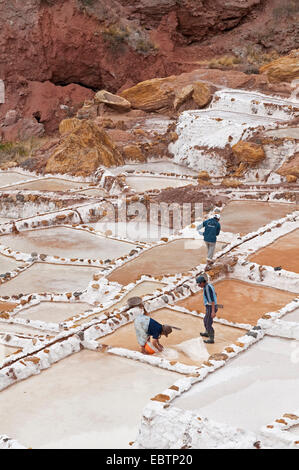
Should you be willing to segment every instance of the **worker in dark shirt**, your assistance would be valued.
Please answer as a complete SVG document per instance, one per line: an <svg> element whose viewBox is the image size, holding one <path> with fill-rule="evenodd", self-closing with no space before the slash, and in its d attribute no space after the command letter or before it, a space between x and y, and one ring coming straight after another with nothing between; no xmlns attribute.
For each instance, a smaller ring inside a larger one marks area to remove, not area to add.
<svg viewBox="0 0 299 470"><path fill-rule="evenodd" d="M163 351L163 347L159 341L161 335L168 336L172 331L172 327L168 325L163 325L153 319L149 317L145 309L142 299L139 297L133 297L128 300L128 305L141 308L144 312L138 315L134 321L134 324L138 343L141 347L141 353L147 354L145 347L146 344L152 336L152 343L155 348L159 351Z"/></svg>

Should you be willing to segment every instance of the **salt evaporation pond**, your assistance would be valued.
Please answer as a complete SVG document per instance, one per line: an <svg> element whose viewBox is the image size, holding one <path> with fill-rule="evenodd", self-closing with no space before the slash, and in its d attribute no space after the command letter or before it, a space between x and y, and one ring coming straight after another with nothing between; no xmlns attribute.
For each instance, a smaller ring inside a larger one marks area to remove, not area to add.
<svg viewBox="0 0 299 470"><path fill-rule="evenodd" d="M290 322L298 322L299 324L299 307L292 312L282 317L282 321L283 320Z"/></svg>
<svg viewBox="0 0 299 470"><path fill-rule="evenodd" d="M126 171L128 172L133 171L152 171L156 173L174 173L178 175L184 175L197 176L198 172L197 171L182 165L177 164L172 161L159 161L155 162L149 162L143 163L129 164L115 168L109 168L109 171L116 175Z"/></svg>
<svg viewBox="0 0 299 470"><path fill-rule="evenodd" d="M197 384L173 402L174 406L192 411L197 410L198 416L208 418L212 420L255 432L259 431L262 426L270 423L290 410L298 408L298 391L299 387L298 364L291 361L292 345L293 341L277 338L266 337L229 362L224 367L209 375L201 383Z"/></svg>
<svg viewBox="0 0 299 470"><path fill-rule="evenodd" d="M21 293L26 294L33 293L64 293L78 291L86 288L92 279L93 274L98 273L99 269L85 266L74 266L45 264L37 263L28 269L20 274L15 278L1 285L0 286L0 296L9 295L7 296L17 295Z"/></svg>
<svg viewBox="0 0 299 470"><path fill-rule="evenodd" d="M35 252L50 255L54 255L66 258L111 259L126 255L134 248L134 244L111 239L82 230L75 229L67 227L53 227L44 229L24 231L17 234L3 235L0 239L0 243L13 249L27 253Z"/></svg>
<svg viewBox="0 0 299 470"><path fill-rule="evenodd" d="M19 318L34 320L38 320L43 322L52 323L57 323L62 322L75 315L83 312L91 308L91 305L81 302L72 303L62 302L42 302L39 304L25 309L18 314Z"/></svg>
<svg viewBox="0 0 299 470"><path fill-rule="evenodd" d="M145 274L156 276L167 274L173 274L189 270L202 263L206 262L207 248L202 240L184 239L179 239L163 245L155 247L141 254L141 255L112 272L108 277L109 281L113 281L125 285L138 279ZM217 243L216 248L216 252L224 248L225 244L221 243Z"/></svg>
<svg viewBox="0 0 299 470"><path fill-rule="evenodd" d="M218 310L217 317L225 319L232 322L256 325L258 319L262 317L265 313L278 310L294 299L295 294L281 290L231 279L220 281L214 284L218 303L225 307ZM201 312L205 312L203 301L203 295L201 290L200 292L176 303L178 305L192 311L193 310Z"/></svg>
<svg viewBox="0 0 299 470"><path fill-rule="evenodd" d="M47 191L65 191L75 189L81 189L88 188L90 185L87 183L73 181L56 178L39 178L34 181L26 182L18 184L12 185L6 189L15 190L26 190Z"/></svg>
<svg viewBox="0 0 299 470"><path fill-rule="evenodd" d="M274 203L254 201L231 201L226 205L221 213L221 218L220 222L222 231L236 233L242 233L244 234L255 231L259 228L269 223L273 220L279 219L296 210L296 204L280 203Z"/></svg>
<svg viewBox="0 0 299 470"><path fill-rule="evenodd" d="M224 348L245 334L245 330L214 323L216 342L213 344L205 344L200 336L200 332L205 330L202 319L194 316L174 311L170 309L164 308L151 313L150 317L162 324L174 325L182 330L174 330L167 338L162 336L160 342L166 348L164 352L158 355L170 360L174 360L189 365L199 366L212 354L222 352ZM111 346L120 347L132 350L140 350L136 337L135 329L133 323L118 328L114 333L104 338L100 338L99 343L103 343Z"/></svg>
<svg viewBox="0 0 299 470"><path fill-rule="evenodd" d="M164 226L143 222L128 221L130 222L103 222L91 223L87 226L93 227L97 233L98 232L121 238L125 238L134 241L142 241L151 243L159 241L163 237L169 237L173 234L174 230Z"/></svg>
<svg viewBox="0 0 299 470"><path fill-rule="evenodd" d="M299 230L296 230L280 238L266 247L259 250L253 255L248 259L253 262L261 265L265 265L275 267L281 267L285 270L294 272L299 273Z"/></svg>
<svg viewBox="0 0 299 470"><path fill-rule="evenodd" d="M109 448L114 449L129 448L129 442L136 439L142 411L151 397L168 387L179 378L179 374L137 363L129 360L91 351L85 350L61 361L39 374L17 383L1 392L0 399L1 418L0 423L0 435L5 434L11 436L27 447L56 449L63 448Z"/></svg>
<svg viewBox="0 0 299 470"><path fill-rule="evenodd" d="M156 189L164 189L170 187L174 188L189 185L191 184L194 185L197 183L186 179L187 180L181 179L168 177L162 178L164 177L159 177L149 176L151 177L143 176L127 176L126 179L127 185L134 189L134 190L138 192L142 192L151 190Z"/></svg>
<svg viewBox="0 0 299 470"><path fill-rule="evenodd" d="M20 181L21 181L29 180L37 178L35 176L27 175L15 172L0 172L0 187L6 186L7 185L16 183Z"/></svg>
<svg viewBox="0 0 299 470"><path fill-rule="evenodd" d="M9 257L3 256L5 255L0 254L0 274L3 274L7 272L12 271L19 267L23 265L24 263L21 262Z"/></svg>

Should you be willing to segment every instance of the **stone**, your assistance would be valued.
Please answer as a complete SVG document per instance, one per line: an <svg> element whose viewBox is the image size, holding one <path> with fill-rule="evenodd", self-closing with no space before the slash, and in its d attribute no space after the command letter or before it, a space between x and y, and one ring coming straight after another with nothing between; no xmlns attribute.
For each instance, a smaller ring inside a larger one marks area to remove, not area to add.
<svg viewBox="0 0 299 470"><path fill-rule="evenodd" d="M4 126L10 126L16 123L17 119L18 119L18 115L16 110L8 110L6 114L4 120Z"/></svg>
<svg viewBox="0 0 299 470"><path fill-rule="evenodd" d="M193 85L193 96L192 94L193 99L198 106L199 108L203 108L209 104L212 98L212 94L209 86L202 82L195 82Z"/></svg>
<svg viewBox="0 0 299 470"><path fill-rule="evenodd" d="M293 175L286 175L286 181L289 183L295 183L297 180L297 176Z"/></svg>
<svg viewBox="0 0 299 470"><path fill-rule="evenodd" d="M86 121L80 121L80 125L76 126L73 131L63 136L60 143L54 150L47 162L45 170L46 173L67 173L76 176L87 176L93 174L101 164L107 167L114 166L118 166L124 163L122 156L114 143L108 136L104 130L99 128L96 124L88 120Z"/></svg>
<svg viewBox="0 0 299 470"><path fill-rule="evenodd" d="M218 361L224 361L228 359L228 356L226 354L222 353L216 353L212 355L211 355L208 360L211 361L211 360Z"/></svg>
<svg viewBox="0 0 299 470"><path fill-rule="evenodd" d="M295 79L298 79L299 75L299 49L291 51L287 56L280 57L280 58L261 67L259 71L267 76L269 82L273 83L282 82L290 82Z"/></svg>
<svg viewBox="0 0 299 470"><path fill-rule="evenodd" d="M210 176L208 172L203 170L201 171L199 171L198 176L199 180L203 180L205 181L210 179Z"/></svg>
<svg viewBox="0 0 299 470"><path fill-rule="evenodd" d="M146 158L139 147L139 146L132 144L130 144L123 147L123 152L125 160L129 160L136 161L145 162L146 160Z"/></svg>
<svg viewBox="0 0 299 470"><path fill-rule="evenodd" d="M59 127L59 131L60 135L63 135L69 133L73 131L79 126L80 126L80 120L76 118L68 118L70 119L65 119L60 122Z"/></svg>
<svg viewBox="0 0 299 470"><path fill-rule="evenodd" d="M156 78L144 81L122 92L121 96L130 102L132 107L138 109L146 111L156 111L162 108L167 108L171 107L174 99L174 95L173 84L176 77L168 77L166 78Z"/></svg>
<svg viewBox="0 0 299 470"><path fill-rule="evenodd" d="M224 178L221 183L223 185L226 187L232 187L236 188L240 186L241 184L242 183L238 180L233 178Z"/></svg>
<svg viewBox="0 0 299 470"><path fill-rule="evenodd" d="M238 143L232 146L232 150L238 164L242 162L246 163L250 166L256 166L260 162L265 159L266 156L263 147L260 145L252 142L248 142L240 140Z"/></svg>
<svg viewBox="0 0 299 470"><path fill-rule="evenodd" d="M185 102L192 97L192 94L194 90L193 85L190 84L175 93L175 98L173 104L173 106L174 110L178 110L181 105Z"/></svg>
<svg viewBox="0 0 299 470"><path fill-rule="evenodd" d="M170 397L168 395L164 394L159 394L154 397L150 399L153 401L166 402L170 400Z"/></svg>
<svg viewBox="0 0 299 470"><path fill-rule="evenodd" d="M105 90L101 90L96 93L94 97L94 101L97 103L104 103L109 106L120 111L129 111L131 107L131 103L126 99L125 98L111 93Z"/></svg>
<svg viewBox="0 0 299 470"><path fill-rule="evenodd" d="M299 152L296 152L293 156L278 169L276 172L282 176L292 176L298 178L299 176ZM287 182L294 182L293 179L292 180Z"/></svg>

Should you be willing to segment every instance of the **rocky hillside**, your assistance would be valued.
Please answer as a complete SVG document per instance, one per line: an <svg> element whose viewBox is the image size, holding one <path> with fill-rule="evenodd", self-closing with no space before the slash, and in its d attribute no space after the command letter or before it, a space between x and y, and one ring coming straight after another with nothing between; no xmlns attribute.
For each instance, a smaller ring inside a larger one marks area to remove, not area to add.
<svg viewBox="0 0 299 470"><path fill-rule="evenodd" d="M0 58L0 78L4 80L6 89L6 102L0 106L0 116L2 141L23 140L29 137L56 133L60 120L75 116L84 101L92 99L95 91L102 89L115 93L131 87L137 83L152 78L179 74L201 68L208 70L235 70L250 74L258 72L259 67L295 48L298 43L298 2L294 0L244 0L224 2L220 0L92 0L25 0L21 2L0 0L1 17Z"/></svg>

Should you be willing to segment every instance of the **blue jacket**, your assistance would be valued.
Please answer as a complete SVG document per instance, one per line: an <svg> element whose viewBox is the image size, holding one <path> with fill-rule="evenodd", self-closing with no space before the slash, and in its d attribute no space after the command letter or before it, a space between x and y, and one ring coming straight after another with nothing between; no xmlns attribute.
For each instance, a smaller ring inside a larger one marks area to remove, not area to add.
<svg viewBox="0 0 299 470"><path fill-rule="evenodd" d="M205 228L204 233L204 241L212 243L216 243L216 237L219 235L221 228L220 224L216 218L210 218L202 223L197 227L197 231L201 234L200 230L203 226Z"/></svg>
<svg viewBox="0 0 299 470"><path fill-rule="evenodd" d="M203 289L204 306L209 305L213 302L214 302L216 306L217 302L217 297L214 286L211 284L207 283Z"/></svg>

